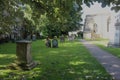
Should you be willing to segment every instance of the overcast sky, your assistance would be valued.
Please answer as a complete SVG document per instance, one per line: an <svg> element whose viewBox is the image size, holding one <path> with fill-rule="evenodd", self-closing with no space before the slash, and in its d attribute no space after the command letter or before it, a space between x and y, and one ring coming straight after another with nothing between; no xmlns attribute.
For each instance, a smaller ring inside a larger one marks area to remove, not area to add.
<svg viewBox="0 0 120 80"><path fill-rule="evenodd" d="M91 14L105 13L111 12L110 7L106 6L108 7L102 8L100 3L93 3L95 4L90 6L92 7L88 7L85 5L81 6L83 7L83 17L82 15L83 20L84 20L86 15ZM84 22L85 21L83 21L83 22Z"/></svg>

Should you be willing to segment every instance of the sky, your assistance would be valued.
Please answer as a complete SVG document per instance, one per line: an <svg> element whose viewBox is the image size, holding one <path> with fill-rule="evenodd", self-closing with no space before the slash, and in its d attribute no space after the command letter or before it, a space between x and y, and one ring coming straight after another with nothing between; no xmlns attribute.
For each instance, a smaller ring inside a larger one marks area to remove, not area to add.
<svg viewBox="0 0 120 80"><path fill-rule="evenodd" d="M84 4L83 6L82 4L83 10L83 14L82 19L83 17L83 21L84 23L85 16L88 14L92 14L105 13L111 12L110 7L106 6L108 7L103 8L102 9L101 4L96 2L97 3L93 3L95 4L90 6L92 7L88 7Z"/></svg>

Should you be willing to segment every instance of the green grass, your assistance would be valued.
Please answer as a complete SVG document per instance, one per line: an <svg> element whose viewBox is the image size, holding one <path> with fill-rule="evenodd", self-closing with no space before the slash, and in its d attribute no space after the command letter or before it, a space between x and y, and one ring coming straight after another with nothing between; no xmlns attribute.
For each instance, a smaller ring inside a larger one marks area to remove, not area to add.
<svg viewBox="0 0 120 80"><path fill-rule="evenodd" d="M100 48L105 50L116 56L120 58L120 48L108 47L107 48L108 40L101 40L99 41L93 41L93 45L94 44L100 47Z"/></svg>
<svg viewBox="0 0 120 80"><path fill-rule="evenodd" d="M107 41L109 39L101 38L91 39L85 38L85 40L90 41Z"/></svg>
<svg viewBox="0 0 120 80"><path fill-rule="evenodd" d="M40 64L33 69L29 71L17 70L11 70L4 67L10 64L14 61L16 57L15 44L12 43L0 44L0 79L7 80L22 80L22 78L24 78L28 80L112 80L111 76L107 73L103 67L97 62L95 58L90 55L88 51L81 43L77 41L71 42L59 43L59 48L46 48L46 47L43 40L39 40L32 42L32 56L35 62L36 61L40 63Z"/></svg>

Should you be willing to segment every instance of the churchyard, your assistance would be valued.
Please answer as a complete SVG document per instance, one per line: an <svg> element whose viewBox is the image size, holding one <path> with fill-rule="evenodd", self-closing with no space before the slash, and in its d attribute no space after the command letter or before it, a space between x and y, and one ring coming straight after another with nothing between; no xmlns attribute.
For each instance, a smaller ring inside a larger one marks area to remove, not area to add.
<svg viewBox="0 0 120 80"><path fill-rule="evenodd" d="M44 40L35 40L37 41L33 41L31 47L31 53L34 61L38 62L38 65L34 68L30 70L23 70L19 69L15 70L13 69L9 69L9 65L11 65L16 59L16 44L14 43L5 43L0 45L0 79L3 80L113 80L112 78L105 70L101 65L78 40L70 41L67 40L63 43L62 44L59 40L59 48L47 48L45 45L45 44Z"/></svg>
<svg viewBox="0 0 120 80"><path fill-rule="evenodd" d="M120 80L120 53L120 1L118 0L52 0L54 1L48 0L0 0L0 40L0 80Z"/></svg>

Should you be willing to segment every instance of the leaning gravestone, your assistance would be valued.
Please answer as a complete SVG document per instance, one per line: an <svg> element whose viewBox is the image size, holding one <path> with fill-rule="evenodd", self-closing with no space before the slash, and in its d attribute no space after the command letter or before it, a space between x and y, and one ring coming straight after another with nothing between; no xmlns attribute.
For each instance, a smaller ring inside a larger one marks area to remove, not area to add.
<svg viewBox="0 0 120 80"><path fill-rule="evenodd" d="M17 59L14 65L13 65L15 69L17 65L18 68L19 67L24 70L29 70L33 68L38 64L32 60L31 51L31 41L23 40L15 42L17 43L16 49L16 53Z"/></svg>
<svg viewBox="0 0 120 80"><path fill-rule="evenodd" d="M46 47L51 47L51 40L47 39L49 40L45 40L47 41L45 43Z"/></svg>

